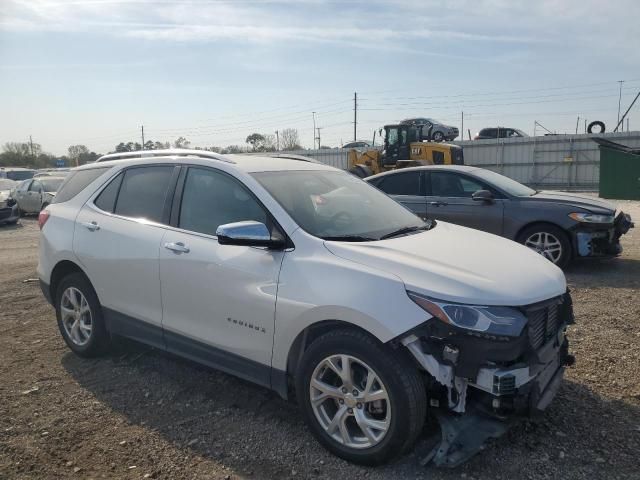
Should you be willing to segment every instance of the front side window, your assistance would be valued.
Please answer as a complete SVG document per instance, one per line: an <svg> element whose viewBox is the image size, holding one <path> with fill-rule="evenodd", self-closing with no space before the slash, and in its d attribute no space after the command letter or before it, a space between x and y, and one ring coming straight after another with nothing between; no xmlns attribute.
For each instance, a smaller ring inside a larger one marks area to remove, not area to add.
<svg viewBox="0 0 640 480"><path fill-rule="evenodd" d="M392 128L394 129L389 129L387 133L387 142L389 146L396 145L398 142L398 129L396 128Z"/></svg>
<svg viewBox="0 0 640 480"><path fill-rule="evenodd" d="M35 180L30 184L29 191L40 192L42 192L42 186L40 182Z"/></svg>
<svg viewBox="0 0 640 480"><path fill-rule="evenodd" d="M17 188L17 191L24 192L28 190L28 188L32 182L32 180L26 180L22 182L21 182Z"/></svg>
<svg viewBox="0 0 640 480"><path fill-rule="evenodd" d="M391 174L382 179L378 184L378 188L389 195L405 195L420 196L420 172L414 171L412 172L407 172Z"/></svg>
<svg viewBox="0 0 640 480"><path fill-rule="evenodd" d="M179 228L195 232L211 235L215 235L218 227L225 224L251 220L267 224L267 214L260 204L240 182L229 175L212 169L197 168L191 167L188 172L185 180L178 224Z"/></svg>
<svg viewBox="0 0 640 480"><path fill-rule="evenodd" d="M162 222L164 207L174 166L150 166L148 167L139 167L128 169L125 173L115 207L115 214L133 218L141 218L160 223Z"/></svg>
<svg viewBox="0 0 640 480"><path fill-rule="evenodd" d="M300 227L311 235L328 240L363 241L376 240L402 229L421 229L429 226L406 208L397 203L375 187L346 172L315 170L313 171L279 171L254 173L253 175Z"/></svg>
<svg viewBox="0 0 640 480"><path fill-rule="evenodd" d="M451 172L431 172L430 176L431 180L432 196L470 198L474 192L484 189L483 185L468 178Z"/></svg>

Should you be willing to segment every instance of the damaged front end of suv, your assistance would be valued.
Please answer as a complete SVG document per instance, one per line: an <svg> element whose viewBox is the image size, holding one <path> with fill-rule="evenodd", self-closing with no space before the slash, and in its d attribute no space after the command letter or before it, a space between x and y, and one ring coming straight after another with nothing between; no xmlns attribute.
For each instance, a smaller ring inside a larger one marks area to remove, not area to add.
<svg viewBox="0 0 640 480"><path fill-rule="evenodd" d="M413 292L408 292L409 298L434 317L398 339L410 352L425 373L428 393L428 404L440 424L441 439L424 460L425 464L431 461L438 466L456 467L480 451L487 438L500 436L517 419L535 415L545 410L557 392L562 381L565 366L573 364L575 358L569 354L565 328L574 321L571 296L568 291L563 295L524 307L481 306L458 304L435 299Z"/></svg>

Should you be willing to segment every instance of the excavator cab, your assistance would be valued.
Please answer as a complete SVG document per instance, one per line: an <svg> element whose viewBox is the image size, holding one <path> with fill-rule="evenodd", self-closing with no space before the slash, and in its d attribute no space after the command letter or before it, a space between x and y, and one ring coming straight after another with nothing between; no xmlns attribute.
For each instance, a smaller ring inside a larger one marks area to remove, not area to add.
<svg viewBox="0 0 640 480"><path fill-rule="evenodd" d="M410 157L411 143L418 141L418 130L415 126L407 125L387 125L384 127L385 133L384 148L382 152L382 163L384 167L391 167L396 165L399 160L408 160Z"/></svg>

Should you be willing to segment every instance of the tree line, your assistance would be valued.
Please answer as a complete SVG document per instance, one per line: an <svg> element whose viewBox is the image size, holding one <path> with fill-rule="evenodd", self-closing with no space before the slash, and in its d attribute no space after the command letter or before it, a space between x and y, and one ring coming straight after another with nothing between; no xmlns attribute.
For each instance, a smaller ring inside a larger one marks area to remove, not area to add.
<svg viewBox="0 0 640 480"><path fill-rule="evenodd" d="M39 143L27 142L8 142L3 145L0 155L0 167L48 168L56 167L59 160L63 160L66 167L73 167L93 162L103 154L92 151L85 145L72 145L68 147L66 155L57 156L43 151L42 147ZM256 133L248 135L245 141L246 145L230 145L226 147L211 146L194 148L222 154L244 153L251 152L272 152L280 150L302 150L297 130L292 128L279 131L277 135ZM173 142L165 142L150 140L144 142L144 150L156 150L172 148L185 149L190 148L192 142L181 136ZM112 151L106 153L129 152L143 150L143 146L139 141L119 142Z"/></svg>

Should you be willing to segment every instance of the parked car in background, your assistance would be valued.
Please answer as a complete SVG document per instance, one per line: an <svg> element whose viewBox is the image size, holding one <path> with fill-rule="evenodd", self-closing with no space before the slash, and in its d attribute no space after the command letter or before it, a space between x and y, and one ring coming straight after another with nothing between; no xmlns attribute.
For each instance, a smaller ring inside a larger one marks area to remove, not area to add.
<svg viewBox="0 0 640 480"><path fill-rule="evenodd" d="M18 183L12 180L4 178L0 178L0 224L9 224L16 223L20 216L18 207L15 200L12 196L12 191L17 187Z"/></svg>
<svg viewBox="0 0 640 480"><path fill-rule="evenodd" d="M401 125L423 126L423 135L427 135L429 128L431 128L431 139L438 142L441 141L450 141L454 139L459 135L459 131L457 127L445 125L433 119L427 118L409 118L411 119L406 119L400 122Z"/></svg>
<svg viewBox="0 0 640 480"><path fill-rule="evenodd" d="M247 155L219 155L204 151L176 150L113 155L73 170L52 204L41 212L38 272L43 293L55 308L59 331L71 350L80 356L95 356L108 351L112 335L124 335L275 390L284 398L295 396L308 427L322 445L338 456L361 464L381 464L410 450L421 433L427 416L450 419L433 462L452 466L479 452L485 439L507 429L505 421L544 410L561 386L565 365L572 363L564 328L573 321L571 300L562 271L526 248L503 238L445 223L424 222L384 194L346 171L304 160Z"/></svg>
<svg viewBox="0 0 640 480"><path fill-rule="evenodd" d="M59 177L43 176L26 180L20 183L13 194L19 209L22 214L37 213L50 204L55 196L58 189L66 178L64 177Z"/></svg>
<svg viewBox="0 0 640 480"><path fill-rule="evenodd" d="M36 170L19 167L0 167L0 178L7 178L16 181L20 181L32 178L36 172Z"/></svg>
<svg viewBox="0 0 640 480"><path fill-rule="evenodd" d="M343 145L342 147L343 149L347 149L370 148L371 146L370 142L364 141L355 141Z"/></svg>
<svg viewBox="0 0 640 480"><path fill-rule="evenodd" d="M479 131L474 138L474 140L490 139L503 138L513 138L528 137L528 135L521 130L513 128L503 127L492 127L490 128L485 128Z"/></svg>
<svg viewBox="0 0 640 480"><path fill-rule="evenodd" d="M467 166L426 166L391 171L364 179L401 203L421 217L441 220L503 236L521 243L539 253L562 268L573 258L618 256L622 251L619 240L633 225L630 216L616 209L615 205L600 199L572 193L534 190L518 182L490 170Z"/></svg>

